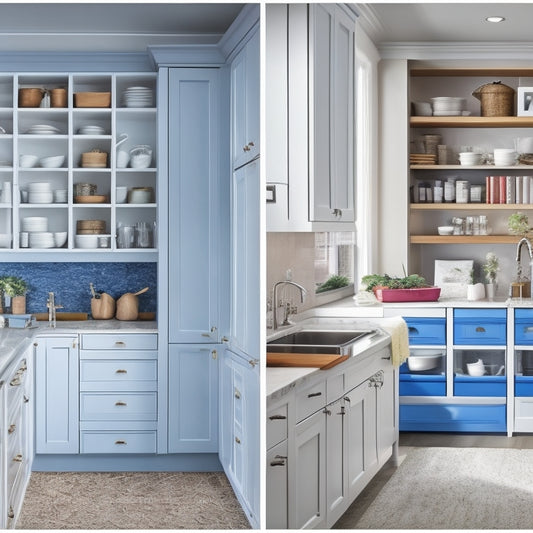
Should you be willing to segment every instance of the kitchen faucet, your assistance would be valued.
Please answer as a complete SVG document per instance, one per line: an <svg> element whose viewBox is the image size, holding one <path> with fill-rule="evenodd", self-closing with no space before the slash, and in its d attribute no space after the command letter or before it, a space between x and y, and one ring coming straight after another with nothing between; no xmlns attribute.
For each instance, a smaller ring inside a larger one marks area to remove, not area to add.
<svg viewBox="0 0 533 533"><path fill-rule="evenodd" d="M273 289L273 330L276 330L278 326L277 319L277 290L280 285L290 285L294 286L300 290L301 299L301 303L304 303L307 290L301 285L292 281L286 280L275 282ZM286 312L285 316L284 321L282 325L288 325L288 315Z"/></svg>
<svg viewBox="0 0 533 533"><path fill-rule="evenodd" d="M528 238L522 237L517 245L516 261L517 267L517 277L519 282L522 276L521 259L521 250L524 245L526 245L528 251L530 262L529 261L530 271L530 275L529 279L532 280L533 266L533 252L531 244Z"/></svg>
<svg viewBox="0 0 533 533"><path fill-rule="evenodd" d="M55 305L55 297L53 292L49 292L46 306L47 305L49 317L49 327L56 328L56 309L64 307L61 305Z"/></svg>

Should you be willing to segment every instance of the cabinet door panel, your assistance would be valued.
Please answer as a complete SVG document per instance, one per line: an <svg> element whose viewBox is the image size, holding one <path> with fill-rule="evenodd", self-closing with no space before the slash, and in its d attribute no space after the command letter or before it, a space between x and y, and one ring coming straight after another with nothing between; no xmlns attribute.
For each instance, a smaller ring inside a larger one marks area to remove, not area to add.
<svg viewBox="0 0 533 533"><path fill-rule="evenodd" d="M345 414L344 401L340 400L327 406L328 415L326 420L327 434L327 489L326 493L327 499L327 513L328 527L334 524L340 517L346 508L347 488L345 471L346 467L345 448L346 448L345 435L346 428L344 422Z"/></svg>
<svg viewBox="0 0 533 533"><path fill-rule="evenodd" d="M75 338L50 338L38 340L35 357L35 392L36 434L35 439L36 453L78 453L79 448L78 393L79 388L78 359L78 350Z"/></svg>
<svg viewBox="0 0 533 533"><path fill-rule="evenodd" d="M216 237L220 223L218 216L219 128L219 78L218 69L171 69L169 75L169 287L169 342L206 343L218 341L218 317L219 243Z"/></svg>
<svg viewBox="0 0 533 533"><path fill-rule="evenodd" d="M203 346L169 345L169 362L168 403L169 422L168 426L169 436L168 449L170 453L189 452L217 452L218 448L218 355L215 347Z"/></svg>
<svg viewBox="0 0 533 533"><path fill-rule="evenodd" d="M270 529L288 529L288 492L287 488L288 478L287 466L288 446L287 440L284 440L272 448L267 452L266 471L266 526Z"/></svg>

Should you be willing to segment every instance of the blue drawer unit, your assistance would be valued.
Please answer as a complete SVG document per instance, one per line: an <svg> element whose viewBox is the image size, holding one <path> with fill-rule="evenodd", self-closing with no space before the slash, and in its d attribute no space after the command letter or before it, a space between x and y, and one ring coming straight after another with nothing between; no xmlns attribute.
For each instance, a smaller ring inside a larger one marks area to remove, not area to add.
<svg viewBox="0 0 533 533"><path fill-rule="evenodd" d="M491 309L465 308L463 309L454 309L454 344L459 345L506 345L506 309Z"/></svg>
<svg viewBox="0 0 533 533"><path fill-rule="evenodd" d="M454 379L454 396L461 396L488 397L506 397L507 393L507 384L505 376L487 376L477 377L456 375Z"/></svg>
<svg viewBox="0 0 533 533"><path fill-rule="evenodd" d="M533 345L533 309L516 309L515 312L515 327L514 325L515 341L515 345Z"/></svg>
<svg viewBox="0 0 533 533"><path fill-rule="evenodd" d="M533 397L533 376L515 376L515 397Z"/></svg>
<svg viewBox="0 0 533 533"><path fill-rule="evenodd" d="M446 344L446 318L422 317L403 317L408 327L410 345L442 345Z"/></svg>
<svg viewBox="0 0 533 533"><path fill-rule="evenodd" d="M399 405L400 415L399 431L462 432L506 432L506 405L472 405L450 404L427 404L423 405L403 404Z"/></svg>
<svg viewBox="0 0 533 533"><path fill-rule="evenodd" d="M446 380L444 375L419 375L407 373L400 373L399 392L399 396L446 396Z"/></svg>

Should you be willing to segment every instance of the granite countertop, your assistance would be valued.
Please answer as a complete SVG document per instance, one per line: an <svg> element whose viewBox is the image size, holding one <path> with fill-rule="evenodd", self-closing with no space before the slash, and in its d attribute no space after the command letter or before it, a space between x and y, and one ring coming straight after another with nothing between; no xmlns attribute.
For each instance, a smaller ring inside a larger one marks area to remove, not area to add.
<svg viewBox="0 0 533 533"><path fill-rule="evenodd" d="M35 337L43 335L56 335L102 332L107 333L157 333L157 323L153 321L121 321L115 319L109 320L65 321L58 322L56 328L50 328L47 321L37 322L37 327L25 328L0 328L0 373L4 371L15 357L26 349L33 341Z"/></svg>

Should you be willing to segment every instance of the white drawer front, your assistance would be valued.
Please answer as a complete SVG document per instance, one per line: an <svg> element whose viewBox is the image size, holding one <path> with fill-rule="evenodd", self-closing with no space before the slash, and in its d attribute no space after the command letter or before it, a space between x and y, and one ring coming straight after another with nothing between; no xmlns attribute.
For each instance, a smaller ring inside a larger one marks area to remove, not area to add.
<svg viewBox="0 0 533 533"><path fill-rule="evenodd" d="M112 381L122 382L127 381L152 381L157 380L157 360L80 360L80 380L85 382Z"/></svg>
<svg viewBox="0 0 533 533"><path fill-rule="evenodd" d="M157 416L157 392L147 392L143 393L80 393L80 420L156 420Z"/></svg>
<svg viewBox="0 0 533 533"><path fill-rule="evenodd" d="M297 393L296 398L296 410L297 412L296 419L297 423L306 418L326 405L326 382L322 381Z"/></svg>
<svg viewBox="0 0 533 533"><path fill-rule="evenodd" d="M81 334L81 349L102 349L113 350L117 349L128 350L157 350L157 334L141 334L133 333L129 334Z"/></svg>
<svg viewBox="0 0 533 533"><path fill-rule="evenodd" d="M81 453L156 453L156 431L138 432L121 431L119 432L104 432L82 431L80 437Z"/></svg>
<svg viewBox="0 0 533 533"><path fill-rule="evenodd" d="M273 446L286 439L288 435L288 404L285 404L277 408L269 410L267 416L266 430L267 438L267 451Z"/></svg>

